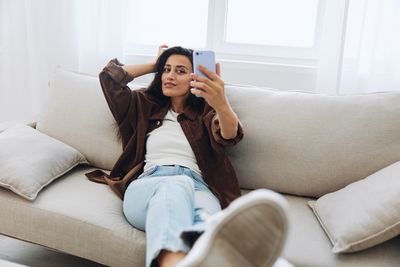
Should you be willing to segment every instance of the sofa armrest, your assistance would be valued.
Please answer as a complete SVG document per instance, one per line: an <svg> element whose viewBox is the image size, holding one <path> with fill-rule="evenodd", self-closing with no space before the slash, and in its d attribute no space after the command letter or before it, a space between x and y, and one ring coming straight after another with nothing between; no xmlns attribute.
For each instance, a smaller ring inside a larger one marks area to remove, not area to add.
<svg viewBox="0 0 400 267"><path fill-rule="evenodd" d="M8 121L0 122L0 133L8 128L9 128L18 124L24 124L29 126L33 128L36 128L37 121L37 117L29 117L24 119L12 120Z"/></svg>

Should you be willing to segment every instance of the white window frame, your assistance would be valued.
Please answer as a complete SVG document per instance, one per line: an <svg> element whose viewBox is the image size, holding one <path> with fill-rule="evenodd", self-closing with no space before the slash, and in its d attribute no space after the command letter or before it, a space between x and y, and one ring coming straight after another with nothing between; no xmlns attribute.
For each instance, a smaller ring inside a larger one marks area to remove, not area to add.
<svg viewBox="0 0 400 267"><path fill-rule="evenodd" d="M195 49L210 49L215 51L219 57L229 60L243 60L259 62L296 63L301 63L309 65L313 65L318 58L322 29L326 0L319 0L317 18L315 32L315 39L314 46L309 48L294 47L274 46L245 44L231 43L225 42L225 30L227 11L227 0L219 0L217 1L209 0L207 34L206 39L206 47L192 47ZM157 46L153 45L143 45L128 43L125 47L129 54L133 52L138 55L153 55L157 50ZM249 51L247 54L241 51Z"/></svg>
<svg viewBox="0 0 400 267"><path fill-rule="evenodd" d="M208 26L209 38L207 43L209 47L225 58L230 59L238 59L256 61L267 62L276 61L280 63L288 62L287 59L291 59L296 62L301 61L305 63L309 62L313 62L318 59L318 54L322 30L323 20L326 0L319 0L318 7L315 31L315 41L313 47L308 48L298 47L274 46L250 44L229 43L225 41L225 30L227 18L227 0L221 1L210 1L209 10L209 17ZM244 53L241 51L249 51L248 53Z"/></svg>

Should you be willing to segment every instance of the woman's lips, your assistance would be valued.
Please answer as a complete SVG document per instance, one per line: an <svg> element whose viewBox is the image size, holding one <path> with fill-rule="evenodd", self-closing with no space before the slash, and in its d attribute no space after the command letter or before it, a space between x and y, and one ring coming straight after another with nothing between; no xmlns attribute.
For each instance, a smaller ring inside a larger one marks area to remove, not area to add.
<svg viewBox="0 0 400 267"><path fill-rule="evenodd" d="M164 83L164 87L168 88L172 88L173 87L177 85L173 83Z"/></svg>

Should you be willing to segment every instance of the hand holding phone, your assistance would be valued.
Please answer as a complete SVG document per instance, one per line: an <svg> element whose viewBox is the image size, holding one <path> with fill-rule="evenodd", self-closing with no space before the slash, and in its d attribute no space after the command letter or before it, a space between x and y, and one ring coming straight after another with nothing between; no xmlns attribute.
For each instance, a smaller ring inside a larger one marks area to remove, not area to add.
<svg viewBox="0 0 400 267"><path fill-rule="evenodd" d="M194 80L190 83L194 88L191 89L191 93L198 97L203 97L210 106L216 110L229 106L224 90L224 83L220 76L220 70L219 65L217 66L215 62L215 53L212 51L196 51L196 49L193 53L193 69L194 75L192 76ZM208 76L199 69L199 65L202 65L207 71L201 68L211 76ZM198 80L197 82L196 77Z"/></svg>
<svg viewBox="0 0 400 267"><path fill-rule="evenodd" d="M198 67L200 65L204 66L207 69L215 73L216 73L215 53L212 51L204 51L197 50L193 51L193 65L194 73L208 78L207 75L200 71Z"/></svg>
<svg viewBox="0 0 400 267"><path fill-rule="evenodd" d="M195 50L193 52L193 65L194 73L204 77L209 78L208 76L199 69L199 65L201 65L210 71L214 72L215 73L216 71L215 54L213 51ZM196 88L196 89L201 90L203 89ZM197 95L196 95L198 97L202 97Z"/></svg>

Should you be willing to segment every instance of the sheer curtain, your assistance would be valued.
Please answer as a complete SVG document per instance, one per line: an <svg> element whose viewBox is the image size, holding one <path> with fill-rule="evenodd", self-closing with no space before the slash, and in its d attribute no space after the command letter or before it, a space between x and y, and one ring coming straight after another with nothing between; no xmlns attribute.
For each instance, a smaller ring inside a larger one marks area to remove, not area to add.
<svg viewBox="0 0 400 267"><path fill-rule="evenodd" d="M396 0L350 0L349 5L346 34L342 64L342 69L339 92L342 94L375 92L378 91L400 90L400 1Z"/></svg>
<svg viewBox="0 0 400 267"><path fill-rule="evenodd" d="M75 0L74 10L78 16L76 27L78 35L75 42L78 46L78 64L77 69L82 72L97 75L101 69L110 59L116 57L125 62L125 35L126 27L140 27L140 25L127 25L124 11L128 1L124 0L87 0L83 1Z"/></svg>
<svg viewBox="0 0 400 267"><path fill-rule="evenodd" d="M68 0L62 1L47 1L39 0L35 1L11 0L0 0L0 44L0 121L16 119L35 115L44 89L47 86L49 75L57 64L61 64L68 68L74 68L77 63L75 42L76 36L71 26L71 22L75 20L73 9Z"/></svg>
<svg viewBox="0 0 400 267"><path fill-rule="evenodd" d="M124 60L123 34L125 23L123 15L124 0L109 1L105 0L87 0L83 1L75 0L0 0L0 122L38 115L41 100L47 88L48 82L53 72L57 66L67 69L97 75L106 62L114 56Z"/></svg>

